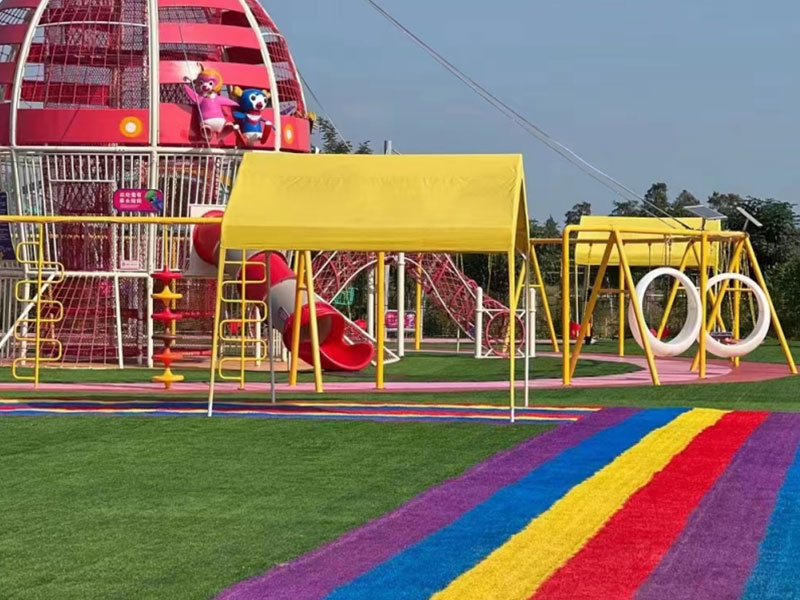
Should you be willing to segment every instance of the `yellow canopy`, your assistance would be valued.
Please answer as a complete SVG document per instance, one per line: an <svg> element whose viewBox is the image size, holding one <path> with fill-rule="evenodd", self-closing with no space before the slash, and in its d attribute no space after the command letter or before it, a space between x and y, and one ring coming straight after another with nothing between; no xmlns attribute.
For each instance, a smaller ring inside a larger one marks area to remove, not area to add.
<svg viewBox="0 0 800 600"><path fill-rule="evenodd" d="M637 217L583 216L580 222L581 226L604 228L613 226L619 229L632 228L647 228L670 234L680 239L681 233L687 231L685 225L694 230L701 230L704 221L697 217L674 219L669 218ZM626 255L631 266L645 266L654 267L666 266L679 267L689 242L683 241L673 241L663 242L657 241L653 243L625 244ZM600 265L606 245L604 241L596 244L577 244L575 261L579 265ZM622 233L623 240L651 240L662 237L660 235L633 233ZM709 265L717 264L719 257L719 244L711 242L709 246ZM578 233L578 240L605 239L608 234L582 231ZM705 221L705 231L721 231L721 222L717 220ZM700 247L696 243L697 257L691 250L687 267L698 267ZM611 254L609 265L619 265L619 254L615 248Z"/></svg>
<svg viewBox="0 0 800 600"><path fill-rule="evenodd" d="M493 252L528 251L529 235L522 157L518 155L317 155L249 153L243 158L222 223L222 246L231 249L255 250L268 249L369 251Z"/></svg>

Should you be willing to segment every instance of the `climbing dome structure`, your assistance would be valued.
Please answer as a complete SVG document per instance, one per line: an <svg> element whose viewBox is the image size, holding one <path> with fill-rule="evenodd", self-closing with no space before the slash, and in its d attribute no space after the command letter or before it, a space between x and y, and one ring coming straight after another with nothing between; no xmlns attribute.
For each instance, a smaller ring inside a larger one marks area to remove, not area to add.
<svg viewBox="0 0 800 600"><path fill-rule="evenodd" d="M1 0L0 5L0 214L119 216L113 201L115 190L156 189L163 193L162 217L194 216L206 206L225 205L243 152L310 152L310 125L300 80L284 37L257 0ZM64 305L62 319L54 319L45 335L60 340L59 361L66 363L144 364L152 352L152 283L149 275L167 265L174 270L188 269L191 231L170 231L173 241L165 249L159 227L145 225L80 224L47 225L44 259L64 266L64 282L44 287L44 295ZM262 117L273 125L264 137L249 142L241 135L202 135L200 103L189 94L201 72L212 72L221 82L219 97L231 100L221 107L223 118L234 123L230 107L243 90L268 91ZM14 285L22 278L36 232L29 225L0 230L0 359L19 354L12 332L30 310L29 304L15 299ZM181 338L207 348L214 297L206 279L186 277L181 282L185 320Z"/></svg>

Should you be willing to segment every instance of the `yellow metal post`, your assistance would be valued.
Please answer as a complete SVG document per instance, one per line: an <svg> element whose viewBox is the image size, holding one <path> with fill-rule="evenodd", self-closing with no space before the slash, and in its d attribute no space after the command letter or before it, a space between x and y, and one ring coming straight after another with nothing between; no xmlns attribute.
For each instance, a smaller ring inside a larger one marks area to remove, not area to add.
<svg viewBox="0 0 800 600"><path fill-rule="evenodd" d="M561 272L562 287L562 383L566 386L570 385L570 309L570 266L569 262L570 250L570 234L572 230L572 226L567 226L562 235L562 274Z"/></svg>
<svg viewBox="0 0 800 600"><path fill-rule="evenodd" d="M532 267L532 271L536 282L533 286L538 288L540 293L539 295L545 315L551 341L555 352L559 352L559 345L551 312L544 282L534 245L530 245L530 260Z"/></svg>
<svg viewBox="0 0 800 600"><path fill-rule="evenodd" d="M716 296L712 290L708 290L707 295L712 304L711 314L707 316L707 320L703 322L703 328L701 332L702 337L705 337L705 333L712 331L714 323L719 323L722 328L725 329L725 325L721 318L721 309L724 298L729 286L729 281L725 280L720 285L719 292ZM744 247L744 242L739 242L735 248L730 262L729 269L733 272L738 272ZM699 368L700 360L700 352L699 348L690 367L693 372ZM701 295L706 296L703 292L703 287L700 288ZM703 262L698 255L698 263Z"/></svg>
<svg viewBox="0 0 800 600"><path fill-rule="evenodd" d="M247 277L246 272L247 262L246 253L242 251L241 256L240 271L241 275L240 310L240 318L239 327L240 341L239 390L245 390L246 364L246 328L247 308L246 291Z"/></svg>
<svg viewBox="0 0 800 600"><path fill-rule="evenodd" d="M702 326L698 345L699 365L699 378L706 378L707 357L706 352L706 322L708 315L707 311L708 305L708 294L706 293L708 278L708 234L704 232L701 238L700 263L700 278L701 312L701 320ZM721 300L724 292L719 294L718 300ZM712 325L714 316L712 316Z"/></svg>
<svg viewBox="0 0 800 600"><path fill-rule="evenodd" d="M627 258L624 249L624 244L622 238L618 232L614 229L613 236L617 245L621 268L623 269L627 287L630 291L630 299L636 318L639 329L643 347L651 374L651 378L654 385L660 385L660 381L648 335L648 331L641 305L635 291L635 287Z"/></svg>
<svg viewBox="0 0 800 600"><path fill-rule="evenodd" d="M314 289L312 263L310 251L305 251L304 254L306 288L307 292L309 311L309 319L311 339L314 374L315 386L315 390L318 394L323 392L322 376L318 327L316 307L316 299ZM300 314L295 313L298 321Z"/></svg>
<svg viewBox="0 0 800 600"><path fill-rule="evenodd" d="M41 335L43 280L44 252L44 224L39 223L37 227L37 279L36 302L35 340L34 349L34 388L38 390L39 384L41 352Z"/></svg>
<svg viewBox="0 0 800 600"><path fill-rule="evenodd" d="M303 286L305 263L305 256L303 252L296 252L296 285L294 309L294 316L292 324L291 350L290 365L289 386L294 387L297 383L297 376L299 361L299 350L302 301Z"/></svg>
<svg viewBox="0 0 800 600"><path fill-rule="evenodd" d="M422 295L423 293L421 281L417 280L415 292L416 292L415 299L415 323L414 342L415 350L417 351L421 350L422 327Z"/></svg>
<svg viewBox="0 0 800 600"><path fill-rule="evenodd" d="M734 339L738 341L740 337L740 315L741 293L741 282L738 280L734 280L734 303L733 326L733 332L732 332ZM736 357L733 357L732 362L735 368L740 366L740 357Z"/></svg>
<svg viewBox="0 0 800 600"><path fill-rule="evenodd" d="M220 250L218 266L215 305L215 312L212 339L212 347L210 369L210 383L208 401L208 416L211 417L213 413L213 405L215 386L215 380L219 348L221 307L223 295L223 286L225 270L226 256L226 250L223 246Z"/></svg>
<svg viewBox="0 0 800 600"><path fill-rule="evenodd" d="M521 265L517 279L515 293L515 304L519 305L524 284L526 275L526 263L524 260Z"/></svg>
<svg viewBox="0 0 800 600"><path fill-rule="evenodd" d="M720 309L724 292L728 287L728 281L723 281L720 287L721 291L718 299L713 290L708 290L709 299L715 308L719 302L719 307L714 309L714 320L709 319L708 330L710 332L715 321L723 331L727 329L725 322L722 318L722 314ZM740 244L735 251L730 263L730 269L738 268L743 246ZM695 246L694 251L698 264L700 264L700 259ZM709 268L711 267L710 263Z"/></svg>
<svg viewBox="0 0 800 600"><path fill-rule="evenodd" d="M786 360L792 374L798 374L795 362L787 341L768 289L749 238L745 238L744 242L748 257L749 257L752 270L757 282L764 292L766 296L770 311L773 327L782 349Z"/></svg>
<svg viewBox="0 0 800 600"><path fill-rule="evenodd" d="M588 334L590 329L590 324L605 274L614 244L609 237L592 289L589 299L587 300L581 326L571 358L570 369L570 376L573 377L575 372L579 356L582 349L583 341Z"/></svg>
<svg viewBox="0 0 800 600"><path fill-rule="evenodd" d="M619 270L619 297L618 307L619 311L618 338L618 354L621 358L625 356L625 332L626 328L625 319L626 304L625 281L624 271L620 263Z"/></svg>
<svg viewBox="0 0 800 600"><path fill-rule="evenodd" d="M385 253L380 251L377 255L376 277L377 297L376 303L377 307L376 313L377 329L376 370L376 388L380 390L384 389L384 358L385 336Z"/></svg>
<svg viewBox="0 0 800 600"><path fill-rule="evenodd" d="M508 255L509 297L509 331L508 338L510 343L509 354L509 381L510 385L509 390L510 417L512 423L515 419L515 372L516 350L516 341L515 341L517 298L515 292L515 255L512 250Z"/></svg>
<svg viewBox="0 0 800 600"><path fill-rule="evenodd" d="M674 279L661 321L657 330L656 338L661 339L680 286L680 282ZM694 248L694 242L688 242L684 253L678 268L679 272L684 272L688 264L691 249Z"/></svg>

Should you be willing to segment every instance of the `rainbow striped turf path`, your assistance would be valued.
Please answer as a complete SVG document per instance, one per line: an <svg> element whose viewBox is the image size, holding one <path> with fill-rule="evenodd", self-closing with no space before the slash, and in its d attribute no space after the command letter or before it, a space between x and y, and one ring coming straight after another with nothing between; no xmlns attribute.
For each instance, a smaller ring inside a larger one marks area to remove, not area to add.
<svg viewBox="0 0 800 600"><path fill-rule="evenodd" d="M277 403L227 400L215 402L214 411L215 416L236 417L394 421L509 422L509 410L507 406L497 405L453 404L319 402L283 401ZM205 400L145 399L141 398L108 400L94 399L0 399L0 416L65 415L76 414L160 416L206 416L207 404ZM553 423L555 424L573 422L602 409L587 407L558 407L537 406L516 409L516 419L522 422Z"/></svg>
<svg viewBox="0 0 800 600"><path fill-rule="evenodd" d="M437 600L620 599L800 599L800 414L722 411L706 409L605 409L537 437L481 463L458 478L432 488L396 510L300 558L223 591L218 600L360 600L433 598Z"/></svg>

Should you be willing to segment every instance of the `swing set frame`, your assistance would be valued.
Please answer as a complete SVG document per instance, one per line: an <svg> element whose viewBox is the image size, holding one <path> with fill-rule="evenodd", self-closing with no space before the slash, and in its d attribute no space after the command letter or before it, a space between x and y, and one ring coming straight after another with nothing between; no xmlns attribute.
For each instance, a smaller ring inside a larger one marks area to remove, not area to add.
<svg viewBox="0 0 800 600"><path fill-rule="evenodd" d="M562 253L561 301L562 315L562 381L565 386L570 385L601 293L619 294L619 355L624 356L626 296L630 298L642 340L642 344L653 384L661 385L654 354L647 335L648 329L641 301L636 295L628 249L634 244L664 244L667 248L677 241L685 243L686 247L678 267L679 272L686 272L693 257L699 269L699 289L706 290L710 269L715 265L711 250L713 244L731 244L733 248L727 272L741 273L744 257L748 260L753 277L766 295L773 329L782 349L789 371L796 375L798 371L753 248L748 234L744 232L700 230L696 229L666 230L656 227L639 227L611 225L568 225L560 238L531 239L531 263L534 269L535 285L540 290L546 319L554 347L558 353L558 347L548 299L536 256L536 246L561 244ZM574 348L570 344L570 248L585 244L603 246L603 255L593 281ZM726 279L718 288L701 294L701 318L703 334L712 332L715 325L725 327L721 311L725 294L729 292L730 282ZM739 337L741 322L741 294L746 292L738 281L734 281L731 292L734 296L732 332L735 339ZM700 379L706 378L707 363L706 336L700 335L692 367ZM677 297L679 282L674 281L670 290L665 309L657 330L657 338L662 335ZM619 288L604 288L603 283L608 267L617 264L620 271ZM739 357L731 359L735 367L739 365ZM613 250L617 255L612 261Z"/></svg>

